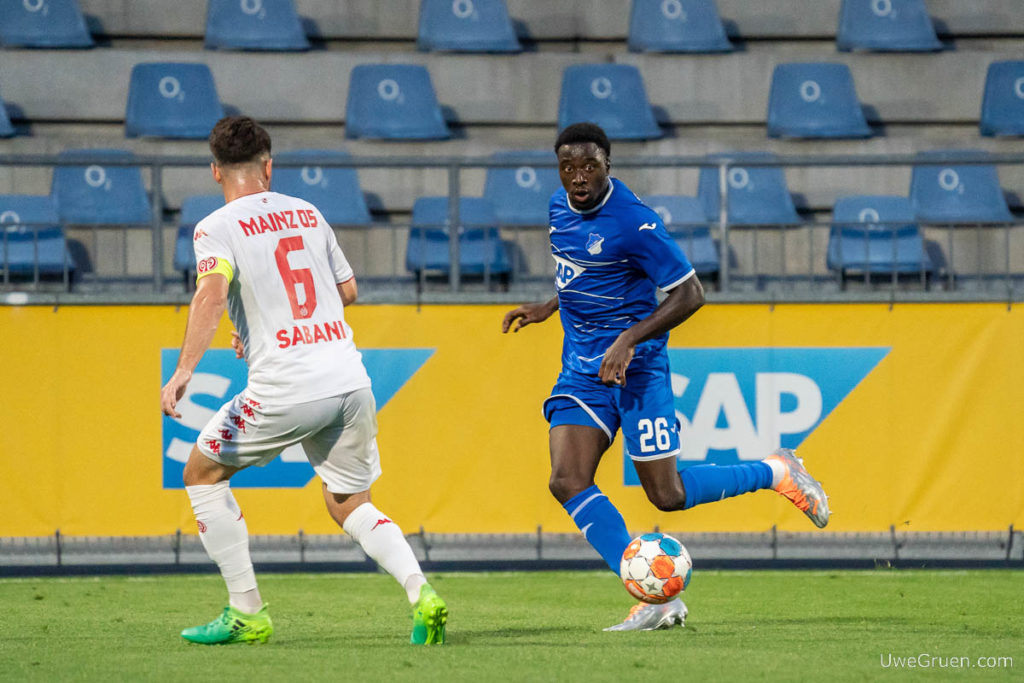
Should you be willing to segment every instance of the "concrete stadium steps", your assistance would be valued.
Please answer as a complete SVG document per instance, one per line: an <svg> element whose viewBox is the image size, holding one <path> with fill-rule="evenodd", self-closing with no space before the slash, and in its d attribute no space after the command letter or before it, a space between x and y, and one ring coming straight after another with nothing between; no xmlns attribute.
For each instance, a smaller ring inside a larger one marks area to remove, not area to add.
<svg viewBox="0 0 1024 683"><path fill-rule="evenodd" d="M869 123L977 123L986 71L992 61L1024 58L1024 48L949 52L919 55L840 54L821 43L752 46L748 51L722 55L637 55L618 49L581 54L559 52L513 55L451 55L333 50L301 54L264 54L164 49L101 49L71 53L64 51L6 51L0 63L0 89L15 121L75 121L115 122L124 120L131 68L141 62L201 62L210 65L222 104L266 122L301 123L343 123L351 68L368 63L413 63L427 66L441 104L454 124L555 125L563 70L570 65L609 61L637 66L642 73L650 101L663 125L765 124L772 72L777 63L817 61L845 63L851 68L861 104L868 108Z"/></svg>
<svg viewBox="0 0 1024 683"><path fill-rule="evenodd" d="M660 156L671 155L700 157L715 152L769 150L781 155L909 154L936 149L959 148L983 149L995 153L1024 153L1024 139L979 138L973 125L950 125L932 127L891 126L886 137L861 140L815 142L767 139L758 126L697 126L681 128L677 137L647 142L614 142L612 159L643 155ZM275 152L303 148L343 149L355 156L456 156L482 158L502 149L549 149L555 136L554 126L470 126L461 130L462 139L424 143L345 140L342 125L270 125ZM82 147L111 147L128 149L143 155L179 156L183 155L208 156L206 142L135 139L125 139L120 124L59 124L43 123L31 126L32 135L0 141L0 154L55 154L64 149ZM909 192L910 169L906 167L790 168L785 172L790 192L797 195L801 209L828 211L837 197L852 194L897 194ZM442 169L367 169L359 171L361 189L367 194L371 210L378 214L406 214L417 197L447 194L447 172ZM616 168L613 172L641 194L696 194L698 169ZM186 196L209 193L214 190L207 168L165 169L163 200L170 210L178 209ZM53 172L46 168L1 167L0 172L0 194L48 194ZM998 170L1002 186L1010 195L1011 206L1019 207L1024 196L1024 166L1003 166ZM461 193L467 196L478 196L483 192L484 170L466 170L460 175Z"/></svg>
<svg viewBox="0 0 1024 683"><path fill-rule="evenodd" d="M574 39L595 40L624 39L628 28L629 3L624 0L507 0L509 13L521 36L529 40L559 40ZM308 20L311 36L328 39L416 39L420 0L351 0L327 3L320 0L296 0L296 8L300 16ZM717 0L719 11L724 21L731 23L741 37L776 38L829 37L835 35L840 0ZM82 11L93 20L90 27L95 34L117 36L159 36L192 37L203 36L207 6L205 0L176 0L173 12L167 12L166 0L78 0ZM1019 10L1019 0L987 0L983 5L962 0L928 0L929 15L939 23L939 35L1003 35L1024 33L1024 15Z"/></svg>

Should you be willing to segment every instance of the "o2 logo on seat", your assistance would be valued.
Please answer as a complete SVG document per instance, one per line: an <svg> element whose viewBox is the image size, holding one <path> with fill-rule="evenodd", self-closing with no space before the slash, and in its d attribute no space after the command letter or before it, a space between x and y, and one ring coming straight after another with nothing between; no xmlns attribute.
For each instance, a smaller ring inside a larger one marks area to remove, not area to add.
<svg viewBox="0 0 1024 683"><path fill-rule="evenodd" d="M760 460L779 447L796 448L888 354L889 347L862 348L766 348L668 349L676 416L681 427L678 466L680 470L694 464L711 463L724 465ZM624 485L639 485L639 480L628 456L624 455ZM660 430L652 422L648 440L653 446Z"/></svg>
<svg viewBox="0 0 1024 683"><path fill-rule="evenodd" d="M164 489L183 489L182 475L185 464L201 430L223 404L245 388L247 381L247 365L230 349L210 349L204 356L196 368L186 393L178 404L179 419L163 416L162 484ZM373 384L373 392L378 411L402 388L433 354L433 349L360 349L365 366ZM250 467L236 474L231 480L234 487L264 488L302 488L316 476L299 444L286 449L265 467ZM179 353L178 349L162 349L161 354L162 383L166 383L176 367Z"/></svg>

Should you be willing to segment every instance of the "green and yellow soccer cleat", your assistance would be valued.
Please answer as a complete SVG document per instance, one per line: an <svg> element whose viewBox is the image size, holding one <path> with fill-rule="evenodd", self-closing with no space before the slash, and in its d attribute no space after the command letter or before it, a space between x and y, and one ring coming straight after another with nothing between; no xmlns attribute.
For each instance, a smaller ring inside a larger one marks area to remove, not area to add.
<svg viewBox="0 0 1024 683"><path fill-rule="evenodd" d="M410 639L411 644L443 644L445 640L446 625L448 617L448 609L446 603L434 590L428 583L421 586L419 599L413 607L413 627Z"/></svg>
<svg viewBox="0 0 1024 683"><path fill-rule="evenodd" d="M249 643L255 642L266 643L273 633L273 625L266 603L256 614L246 614L230 606L226 607L219 617L207 624L184 629L180 635L189 642L212 645L216 644Z"/></svg>

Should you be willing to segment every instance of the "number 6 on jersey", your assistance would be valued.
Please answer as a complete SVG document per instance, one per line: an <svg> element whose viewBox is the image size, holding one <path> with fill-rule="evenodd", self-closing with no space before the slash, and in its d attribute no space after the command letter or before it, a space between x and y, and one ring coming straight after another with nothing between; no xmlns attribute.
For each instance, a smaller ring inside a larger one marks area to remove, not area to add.
<svg viewBox="0 0 1024 683"><path fill-rule="evenodd" d="M276 263L287 293L288 299L294 319L307 319L312 316L317 304L313 277L311 268L292 269L288 262L288 253L295 251L300 251L304 249L304 244L301 236L292 236L280 239L274 254ZM304 303L298 304L298 285L302 285L304 293Z"/></svg>

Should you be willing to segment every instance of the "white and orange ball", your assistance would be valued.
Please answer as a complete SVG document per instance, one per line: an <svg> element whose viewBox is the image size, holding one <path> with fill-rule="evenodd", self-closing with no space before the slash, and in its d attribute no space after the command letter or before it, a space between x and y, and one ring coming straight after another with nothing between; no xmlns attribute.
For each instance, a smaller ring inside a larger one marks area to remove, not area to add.
<svg viewBox="0 0 1024 683"><path fill-rule="evenodd" d="M624 551L620 566L620 575L628 592L641 601L656 604L664 603L674 598L686 588L690 580L692 572L692 561L686 548L675 538L661 533L648 533L633 539Z"/></svg>

